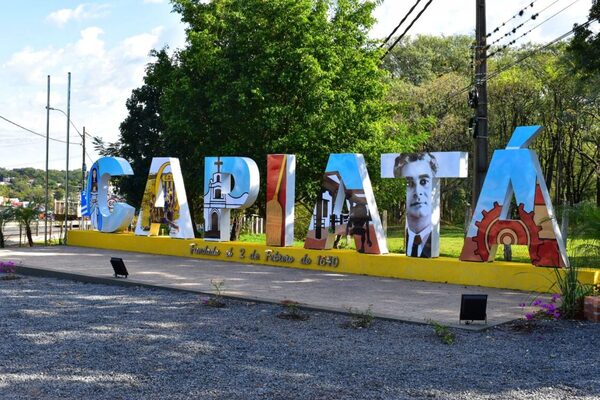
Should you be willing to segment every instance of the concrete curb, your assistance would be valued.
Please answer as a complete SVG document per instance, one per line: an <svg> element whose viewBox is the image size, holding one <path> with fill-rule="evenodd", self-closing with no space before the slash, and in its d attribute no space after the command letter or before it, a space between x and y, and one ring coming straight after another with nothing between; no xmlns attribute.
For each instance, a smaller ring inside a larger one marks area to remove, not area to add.
<svg viewBox="0 0 600 400"><path fill-rule="evenodd" d="M16 265L16 273L23 275L29 276L71 280L85 283L100 284L127 287L141 287L156 290L164 290L210 296L215 294L199 290L181 288L168 285L155 285L127 278L103 277L94 276L51 270L42 268L38 268ZM350 317L357 313L323 306L310 305L299 303L298 308L308 311L323 312L333 313ZM482 332L491 328L508 323L503 321L502 323L482 325L481 324L459 325L450 325L449 327L466 331ZM258 297L229 295L223 294L222 298L240 301L248 301L266 304L280 305L280 302L278 302ZM431 325L428 321L423 321L400 319L384 313L371 313L376 319L421 325ZM358 313L365 310L357 310Z"/></svg>

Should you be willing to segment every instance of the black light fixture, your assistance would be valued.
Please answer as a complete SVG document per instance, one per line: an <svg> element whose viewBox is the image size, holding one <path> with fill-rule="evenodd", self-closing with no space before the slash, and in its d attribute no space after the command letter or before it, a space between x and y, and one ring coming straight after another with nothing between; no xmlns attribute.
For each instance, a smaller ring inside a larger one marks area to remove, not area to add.
<svg viewBox="0 0 600 400"><path fill-rule="evenodd" d="M463 321L468 324L474 321L484 321L487 325L487 314L486 310L487 306L487 294L462 294L459 320L459 324Z"/></svg>
<svg viewBox="0 0 600 400"><path fill-rule="evenodd" d="M129 275L126 267L124 263L122 258L111 257L110 262L113 268L114 272L114 277L117 278L120 276L124 276L126 279L128 275Z"/></svg>

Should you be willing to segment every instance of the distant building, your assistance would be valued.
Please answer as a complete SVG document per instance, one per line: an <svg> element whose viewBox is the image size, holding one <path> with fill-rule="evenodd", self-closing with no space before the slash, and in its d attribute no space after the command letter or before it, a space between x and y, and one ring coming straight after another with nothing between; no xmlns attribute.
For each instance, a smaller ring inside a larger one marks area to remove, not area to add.
<svg viewBox="0 0 600 400"><path fill-rule="evenodd" d="M81 206L79 201L69 201L69 218L81 218ZM65 200L55 200L54 205L54 211L55 215L64 216L65 210Z"/></svg>

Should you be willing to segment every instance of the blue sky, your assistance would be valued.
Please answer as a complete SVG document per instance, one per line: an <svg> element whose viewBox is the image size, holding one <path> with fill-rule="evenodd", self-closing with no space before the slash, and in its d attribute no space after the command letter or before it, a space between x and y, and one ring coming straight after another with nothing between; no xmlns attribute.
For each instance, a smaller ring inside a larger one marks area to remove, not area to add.
<svg viewBox="0 0 600 400"><path fill-rule="evenodd" d="M172 50L184 45L184 27L177 14L171 13L171 6L167 0L110 0L102 1L34 0L3 0L0 16L0 115L44 135L46 130L46 95L47 75L51 75L51 106L66 111L67 97L67 72L72 72L71 119L81 132L84 125L89 132L111 142L117 139L119 123L126 117L125 102L133 89L141 85L150 50L168 45ZM475 0L435 0L409 33L443 34L472 33L474 24ZM16 168L27 167L43 168L45 164L45 140L0 120L0 167ZM573 23L586 21L591 0L560 0L541 15L537 23L572 3L569 8L528 35L529 41L546 42L571 29ZM384 0L375 13L378 23L372 31L372 37L384 37L390 32L413 3L412 1ZM531 1L518 0L488 1L488 29L492 29ZM66 136L66 117L59 112L51 111L50 137L64 140ZM65 169L66 146L62 143L50 142L50 168ZM82 153L78 134L71 129L70 162L70 169L81 165ZM541 10L555 0L536 0L534 9ZM88 146L87 168L98 155Z"/></svg>

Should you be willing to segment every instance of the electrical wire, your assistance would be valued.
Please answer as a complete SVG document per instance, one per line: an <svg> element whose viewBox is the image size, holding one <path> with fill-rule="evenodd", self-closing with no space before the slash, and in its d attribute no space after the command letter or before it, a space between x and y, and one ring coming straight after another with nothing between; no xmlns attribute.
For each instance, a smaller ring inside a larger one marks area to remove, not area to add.
<svg viewBox="0 0 600 400"><path fill-rule="evenodd" d="M520 39L527 35L542 25L558 15L565 11L576 3L581 0L575 0L569 4L537 25L532 28L515 39L514 39L499 49L487 55L486 57L489 58L502 51L509 46L514 44Z"/></svg>
<svg viewBox="0 0 600 400"><path fill-rule="evenodd" d="M554 0L553 2L541 10L537 12L532 14L531 17L524 22L514 27L510 30L487 46L488 48L508 37L512 36L514 34L521 28L528 23L534 20L536 20L539 15L555 4L562 0Z"/></svg>
<svg viewBox="0 0 600 400"><path fill-rule="evenodd" d="M524 14L525 10L527 10L527 8L533 8L533 6L536 2L538 0L533 0L531 3L520 10L510 18L499 25L491 32L486 35L486 38L488 38L499 31L502 28L513 19L517 17L522 17Z"/></svg>
<svg viewBox="0 0 600 400"><path fill-rule="evenodd" d="M62 112L61 113L66 116L65 117L69 118L69 122L72 127L76 130L79 135L79 136L83 138L83 134L82 134L74 123L72 119L68 117L66 113L61 109L52 107L50 107L50 110ZM86 132L86 136L93 138L91 135Z"/></svg>
<svg viewBox="0 0 600 400"><path fill-rule="evenodd" d="M7 169L22 168L28 167L29 165L33 165L42 164L46 162L46 160L41 160L39 161L30 161L26 163L22 163L10 165L2 167L3 168ZM66 161L66 158L58 158L54 159L48 160L49 162L62 161Z"/></svg>
<svg viewBox="0 0 600 400"><path fill-rule="evenodd" d="M8 119L1 115L0 114L0 119L1 119L17 127L30 133L46 139L46 135L36 132L21 125ZM57 142L66 144L67 142L63 140L50 137L49 136L49 140ZM79 143L68 142L70 143L68 144L75 145L79 145Z"/></svg>
<svg viewBox="0 0 600 400"><path fill-rule="evenodd" d="M410 9L404 16L399 23L393 30L380 45L379 48L382 48L392 37L413 11L420 2L422 0L417 0Z"/></svg>
<svg viewBox="0 0 600 400"><path fill-rule="evenodd" d="M394 42L386 51L385 54L379 59L381 60L387 56L390 52L397 44L406 34L411 28L414 24L422 15L426 10L432 2L434 0L429 0L425 5L423 9L419 12L409 25L404 31Z"/></svg>
<svg viewBox="0 0 600 400"><path fill-rule="evenodd" d="M594 18L587 21L581 25L565 33L543 46L539 48L535 49L499 70L497 70L490 74L486 77L486 81L493 78L503 72L522 62L536 53L547 48L561 40L569 36L579 29L586 27L596 20Z"/></svg>
<svg viewBox="0 0 600 400"><path fill-rule="evenodd" d="M527 59L532 56L538 52L547 48L573 34L576 30L584 28L588 26L593 22L596 21L596 18L591 18L582 24L575 27L571 30L561 35L545 45L538 48L532 50L525 55L519 58L513 62L502 68L493 72L486 77L482 82L486 82ZM449 95L445 100L449 100L461 94L465 93L471 89L472 85L471 84Z"/></svg>
<svg viewBox="0 0 600 400"><path fill-rule="evenodd" d="M36 142L26 141L22 141L18 143L6 144L2 143L2 149L11 147L30 146L36 144ZM38 141L37 143L39 143Z"/></svg>

